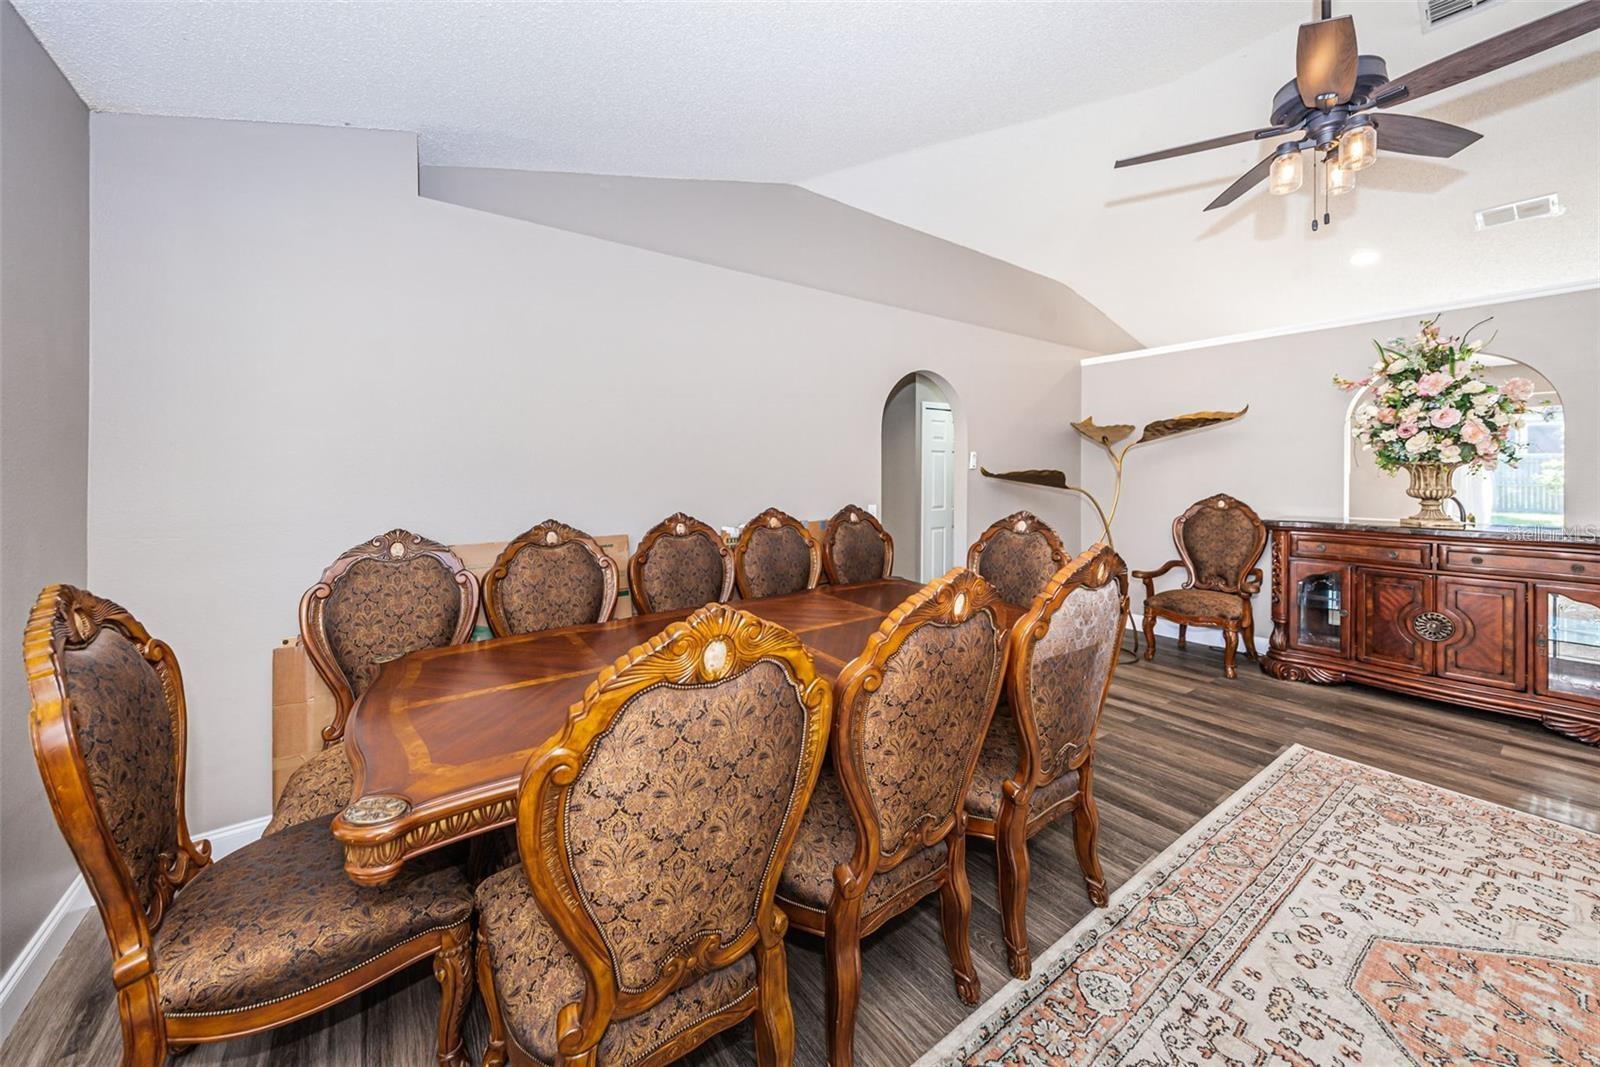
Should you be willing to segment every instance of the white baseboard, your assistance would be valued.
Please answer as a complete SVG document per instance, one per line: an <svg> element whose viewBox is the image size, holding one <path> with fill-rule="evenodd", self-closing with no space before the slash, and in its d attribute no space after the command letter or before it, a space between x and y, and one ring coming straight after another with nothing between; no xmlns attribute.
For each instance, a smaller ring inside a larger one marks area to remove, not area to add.
<svg viewBox="0 0 1600 1067"><path fill-rule="evenodd" d="M0 1041L7 1035L42 982L79 923L84 913L94 907L94 902L81 873L73 881L0 979ZM211 841L213 859L218 859L258 839L269 821L269 815L221 828L196 837Z"/></svg>
<svg viewBox="0 0 1600 1067"><path fill-rule="evenodd" d="M1220 649L1224 646L1222 631L1216 629L1190 626L1187 639L1189 643ZM1156 631L1157 637L1178 638L1178 624L1163 619L1157 619ZM1258 631L1255 642L1258 654L1265 654L1269 648L1269 639ZM1129 629L1142 630L1142 619L1129 616Z"/></svg>

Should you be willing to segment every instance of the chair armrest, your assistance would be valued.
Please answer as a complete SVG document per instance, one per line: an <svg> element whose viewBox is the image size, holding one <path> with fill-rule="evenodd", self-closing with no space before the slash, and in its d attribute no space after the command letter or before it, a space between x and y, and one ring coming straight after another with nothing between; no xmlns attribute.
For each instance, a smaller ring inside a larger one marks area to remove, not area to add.
<svg viewBox="0 0 1600 1067"><path fill-rule="evenodd" d="M1174 569L1183 565L1181 560L1175 559L1165 563L1155 570L1136 570L1131 572L1131 576L1144 582L1146 599L1154 595L1154 581Z"/></svg>
<svg viewBox="0 0 1600 1067"><path fill-rule="evenodd" d="M1242 587L1242 592L1252 596L1260 592L1263 585L1263 571L1259 568L1254 568L1247 574Z"/></svg>

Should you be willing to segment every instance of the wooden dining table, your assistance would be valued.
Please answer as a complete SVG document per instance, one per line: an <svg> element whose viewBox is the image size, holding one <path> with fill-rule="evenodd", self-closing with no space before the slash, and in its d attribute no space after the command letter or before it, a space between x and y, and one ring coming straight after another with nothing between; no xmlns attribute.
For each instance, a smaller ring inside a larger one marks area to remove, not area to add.
<svg viewBox="0 0 1600 1067"><path fill-rule="evenodd" d="M359 884L379 884L393 877L408 859L514 822L520 775L531 753L560 731L568 712L600 670L691 612L679 610L419 651L382 665L378 677L355 705L345 741L355 780L352 801L333 821L332 832L344 848L346 873ZM818 676L833 681L893 609L922 586L903 579L882 579L735 604L795 633L813 658Z"/></svg>

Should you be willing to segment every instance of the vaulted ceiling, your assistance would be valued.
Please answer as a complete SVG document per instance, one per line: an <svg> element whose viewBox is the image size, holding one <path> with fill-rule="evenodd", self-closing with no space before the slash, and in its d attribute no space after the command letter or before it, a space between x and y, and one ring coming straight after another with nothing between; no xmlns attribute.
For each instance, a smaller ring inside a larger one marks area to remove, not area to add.
<svg viewBox="0 0 1600 1067"><path fill-rule="evenodd" d="M1485 137L1448 161L1383 154L1352 194L1334 201L1333 227L1311 234L1309 196L1249 195L1230 208L1202 215L1204 204L1265 151L1250 144L1114 172L1114 158L1265 124L1272 93L1292 75L1295 25L1313 15L1308 0L1191 0L1185 3L955 4L886 3L652 4L205 3L14 0L87 104L101 110L416 130L422 163L592 173L788 182L1053 278L1076 290L1144 342L1156 344L1402 310L1600 278L1600 33L1399 110L1464 124ZM1566 5L1562 0L1501 0L1425 32L1413 0L1336 0L1336 12L1355 14L1362 51L1384 55L1395 74ZM1476 232L1475 209L1556 191L1569 208L1563 217Z"/></svg>

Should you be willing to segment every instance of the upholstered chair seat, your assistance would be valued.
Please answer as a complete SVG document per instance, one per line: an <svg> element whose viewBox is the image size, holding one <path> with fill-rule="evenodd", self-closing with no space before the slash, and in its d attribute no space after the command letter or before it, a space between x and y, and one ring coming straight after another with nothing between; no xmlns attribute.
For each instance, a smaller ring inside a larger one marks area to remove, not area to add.
<svg viewBox="0 0 1600 1067"><path fill-rule="evenodd" d="M997 714L991 727L976 769L966 805L969 816L992 820L998 818L1002 806L1004 785L1018 776L1021 757L1020 744L1015 723L1008 710ZM1033 810L1044 811L1077 792L1080 775L1074 768L1065 772L1035 790L1031 801Z"/></svg>
<svg viewBox="0 0 1600 1067"><path fill-rule="evenodd" d="M750 599L791 594L817 586L821 570L821 550L803 522L773 507L752 518L744 527L734 553L736 579L741 596Z"/></svg>
<svg viewBox="0 0 1600 1067"><path fill-rule="evenodd" d="M837 778L831 767L825 767L807 808L790 859L779 881L780 897L825 911L833 895L835 868L849 861L856 845L855 824ZM946 862L945 847L942 843L917 853L912 858L868 882L862 906L869 911L889 901L902 892L935 874ZM926 884L924 895L936 891L937 883Z"/></svg>
<svg viewBox="0 0 1600 1067"><path fill-rule="evenodd" d="M510 541L483 578L485 613L496 637L606 621L611 616L617 596L616 566L594 539L582 531L554 520L546 520Z"/></svg>
<svg viewBox="0 0 1600 1067"><path fill-rule="evenodd" d="M556 1007L582 999L585 978L579 963L541 911L523 868L518 864L500 871L480 884L476 892L481 937L491 964L505 1024L518 1045L546 1064L557 1062ZM747 954L737 960L669 993L663 1000L643 1013L614 1021L600 1041L598 1064L622 1067L640 1062L698 1021L725 1010L738 1009L757 995L757 977L754 956Z"/></svg>
<svg viewBox="0 0 1600 1067"><path fill-rule="evenodd" d="M1227 678L1236 678L1236 649L1242 636L1248 658L1256 658L1251 597L1261 589L1263 574L1255 565L1265 549L1266 526L1249 506L1224 493L1195 503L1173 521L1172 537L1181 558L1169 561L1157 569L1132 572L1145 588L1143 629L1147 644L1145 659L1155 658L1155 625L1162 617L1178 624L1178 645L1185 648L1188 625L1220 627L1224 637L1223 669ZM1182 588L1157 592L1155 580L1180 567L1187 576Z"/></svg>
<svg viewBox="0 0 1600 1067"><path fill-rule="evenodd" d="M1068 556L1061 540L1052 528L1030 512L1020 511L994 522L969 549L967 567L978 572L993 586L1002 600L1019 608L1026 608L1055 573L1067 562Z"/></svg>
<svg viewBox="0 0 1600 1067"><path fill-rule="evenodd" d="M735 584L732 553L719 533L707 524L683 513L678 513L667 518L647 532L629 563L629 586L636 614L694 609L709 603L727 601Z"/></svg>
<svg viewBox="0 0 1600 1067"><path fill-rule="evenodd" d="M260 839L202 870L175 899L156 934L154 956L163 1009L169 1015L238 1012L308 990L355 969L401 943L427 933L450 928L465 929L472 915L473 897L461 869L448 854L436 853L408 862L394 879L376 887L359 887L344 872L342 850L325 816Z"/></svg>
<svg viewBox="0 0 1600 1067"><path fill-rule="evenodd" d="M353 774L342 740L318 752L293 772L286 782L264 834L271 835L304 822L333 815L349 804L353 788Z"/></svg>
<svg viewBox="0 0 1600 1067"><path fill-rule="evenodd" d="M893 566L893 540L869 511L854 505L846 505L828 521L822 540L823 562L830 582L834 584L851 584L889 577Z"/></svg>
<svg viewBox="0 0 1600 1067"><path fill-rule="evenodd" d="M1244 603L1238 595L1211 590L1191 589L1172 589L1158 592L1147 601L1158 613L1169 612L1187 616L1238 620L1243 618Z"/></svg>

